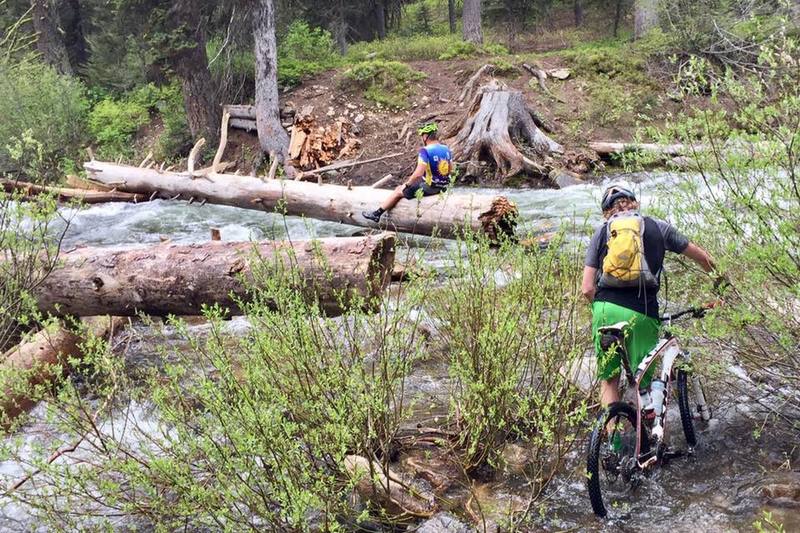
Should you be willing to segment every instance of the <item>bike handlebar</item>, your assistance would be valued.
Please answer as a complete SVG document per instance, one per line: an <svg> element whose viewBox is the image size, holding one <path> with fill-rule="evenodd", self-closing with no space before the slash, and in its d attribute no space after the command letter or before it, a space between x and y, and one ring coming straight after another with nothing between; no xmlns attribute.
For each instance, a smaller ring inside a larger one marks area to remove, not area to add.
<svg viewBox="0 0 800 533"><path fill-rule="evenodd" d="M686 315L691 314L693 318L702 318L706 314L708 310L718 306L721 302L710 302L698 307L693 307L674 313L665 314L660 317L661 321L671 321Z"/></svg>

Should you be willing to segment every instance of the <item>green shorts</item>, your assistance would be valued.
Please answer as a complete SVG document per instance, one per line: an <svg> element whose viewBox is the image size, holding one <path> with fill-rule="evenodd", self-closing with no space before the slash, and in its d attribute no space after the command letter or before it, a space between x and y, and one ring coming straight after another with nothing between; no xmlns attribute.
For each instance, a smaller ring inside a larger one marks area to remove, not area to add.
<svg viewBox="0 0 800 533"><path fill-rule="evenodd" d="M637 367L659 341L660 327L660 320L609 302L597 301L592 304L592 334L598 360L597 371L598 378L602 380L609 380L621 374L621 362L619 353L604 353L601 349L598 328L626 321L630 324L626 331L625 345L630 360L631 368L634 373ZM644 386L648 385L657 365L652 365L641 382Z"/></svg>

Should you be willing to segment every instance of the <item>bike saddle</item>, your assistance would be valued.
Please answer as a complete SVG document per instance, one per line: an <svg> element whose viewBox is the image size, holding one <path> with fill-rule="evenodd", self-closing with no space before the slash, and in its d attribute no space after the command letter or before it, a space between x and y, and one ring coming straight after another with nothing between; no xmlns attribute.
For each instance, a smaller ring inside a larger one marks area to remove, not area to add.
<svg viewBox="0 0 800 533"><path fill-rule="evenodd" d="M625 328L629 326L629 322L623 321L612 325L606 326L602 326L598 328L598 332L602 334L615 334L622 333Z"/></svg>

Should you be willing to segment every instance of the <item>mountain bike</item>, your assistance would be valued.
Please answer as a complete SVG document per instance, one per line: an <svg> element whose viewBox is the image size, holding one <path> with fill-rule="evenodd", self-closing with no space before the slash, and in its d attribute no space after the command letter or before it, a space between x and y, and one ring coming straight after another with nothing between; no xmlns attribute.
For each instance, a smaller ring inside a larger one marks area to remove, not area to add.
<svg viewBox="0 0 800 533"><path fill-rule="evenodd" d="M600 415L594 424L588 446L587 462L588 490L594 514L603 518L608 514L603 499L603 492L609 500L620 498L639 484L648 470L681 453L666 446L667 410L674 383L676 391L681 421L689 455L698 442L694 424L695 413L707 423L711 417L700 377L690 372L690 353L681 349L676 338L670 333L669 328L673 321L683 316L702 317L713 304L661 316L662 333L659 341L634 371L631 367L624 341L627 321L599 328L601 349L607 353L615 349L620 356L625 373L620 380L621 399L629 385L634 385L639 392L636 403L624 400L610 404ZM646 374L657 360L661 360L661 367L649 388L640 386ZM694 394L690 399L690 387Z"/></svg>

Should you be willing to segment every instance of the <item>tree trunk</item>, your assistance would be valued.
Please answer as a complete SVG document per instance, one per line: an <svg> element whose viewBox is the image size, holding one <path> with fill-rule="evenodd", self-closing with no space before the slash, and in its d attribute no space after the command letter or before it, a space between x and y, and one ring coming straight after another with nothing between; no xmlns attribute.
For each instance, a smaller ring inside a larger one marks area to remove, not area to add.
<svg viewBox="0 0 800 533"><path fill-rule="evenodd" d="M208 144L213 145L217 143L219 126L221 119L220 107L216 99L216 88L209 69L206 51L206 40L203 22L197 7L189 0L181 0L174 3L167 16L171 17L184 42L174 45L175 49L169 58L169 64L181 80L182 91L189 129L194 139L205 138Z"/></svg>
<svg viewBox="0 0 800 533"><path fill-rule="evenodd" d="M83 15L79 0L61 0L60 3L59 15L64 29L64 41L72 67L76 70L87 63L88 57L88 48L85 37Z"/></svg>
<svg viewBox="0 0 800 533"><path fill-rule="evenodd" d="M289 137L281 124L279 103L277 73L277 47L275 29L274 0L258 0L254 13L254 31L256 70L256 92L255 96L256 120L259 142L262 151L282 163L286 161L288 153Z"/></svg>
<svg viewBox="0 0 800 533"><path fill-rule="evenodd" d="M379 39L382 40L386 38L386 13L385 9L384 0L377 0L375 3L375 21L377 34Z"/></svg>
<svg viewBox="0 0 800 533"><path fill-rule="evenodd" d="M362 211L375 209L385 200L387 192L369 187L351 187L295 181L272 180L264 181L258 178L225 174L218 174L194 180L185 173L164 172L96 161L84 163L89 178L107 184L115 184L119 190L150 195L157 192L161 197L171 198L180 195L185 199L205 200L211 203L272 212L277 209L289 216L302 216L366 227L375 227L374 223L360 216ZM428 197L418 200L403 200L383 218L389 230L450 238L461 233L466 225L474 232L483 232L493 239L514 233L516 209L504 196L479 195L451 192L444 195Z"/></svg>
<svg viewBox="0 0 800 533"><path fill-rule="evenodd" d="M462 16L463 28L463 39L468 42L479 44L483 44L483 37L481 23L481 0L464 0L463 5L463 12Z"/></svg>
<svg viewBox="0 0 800 533"><path fill-rule="evenodd" d="M615 14L613 26L613 36L616 38L618 34L619 25L621 21L622 11L622 6L623 0L617 0L615 8Z"/></svg>
<svg viewBox="0 0 800 533"><path fill-rule="evenodd" d="M456 13L455 0L448 0L448 11L449 29L451 34L455 34L457 30L456 23Z"/></svg>
<svg viewBox="0 0 800 533"><path fill-rule="evenodd" d="M10 192L18 190L24 192L26 198L30 198L43 194L50 194L55 196L59 202L80 201L87 204L93 204L113 202L130 202L135 203L149 201L148 197L144 195L115 191L97 191L81 189L53 187L39 185L35 184L4 179L0 179L0 184L5 191Z"/></svg>
<svg viewBox="0 0 800 533"><path fill-rule="evenodd" d="M69 61L69 56L63 39L59 30L60 23L57 10L53 0L31 0L32 11L31 13L33 26L37 36L37 48L41 55L44 62L51 66L62 75L73 75L74 73Z"/></svg>
<svg viewBox="0 0 800 533"><path fill-rule="evenodd" d="M584 11L583 0L574 0L573 8L574 14L574 22L576 27L582 26L584 21Z"/></svg>
<svg viewBox="0 0 800 533"><path fill-rule="evenodd" d="M81 316L103 314L134 316L140 313L155 315L200 315L204 305L218 304L234 315L243 313L238 302L250 300L255 283L253 271L267 267L272 275L291 278L297 289L329 315L339 314L348 306L356 304L373 308L390 279L394 258L394 234L383 233L377 236L321 239L317 241L238 243L211 241L203 244L187 245L164 244L137 249L80 248L61 255L59 265L34 292L39 308L44 313ZM289 272L292 265L297 266L297 272Z"/></svg>
<svg viewBox="0 0 800 533"><path fill-rule="evenodd" d="M634 7L634 35L635 39L639 39L652 29L658 26L659 22L659 15L658 10L659 4L659 0L635 0Z"/></svg>
<svg viewBox="0 0 800 533"><path fill-rule="evenodd" d="M67 373L70 360L82 357L83 353L80 346L86 339L74 331L62 326L42 330L34 335L27 341L8 351L0 360L0 388L4 391L0 401L0 426L6 426L20 414L31 409L36 404L36 397L31 394L36 387L53 383ZM108 336L122 322L111 317L91 317L84 320L88 336L99 338Z"/></svg>
<svg viewBox="0 0 800 533"><path fill-rule="evenodd" d="M526 108L521 92L510 90L494 81L482 87L473 99L464 119L446 132L445 137L450 139L449 143L454 159L458 161L467 161L480 158L482 154L490 153L496 166L496 176L503 180L523 172L546 178L550 171L544 163L545 158L554 153L563 153L563 147L551 139L537 127L530 110ZM521 153L513 141L512 137L530 146L535 153L538 162Z"/></svg>

